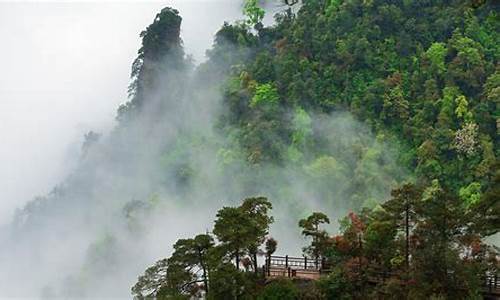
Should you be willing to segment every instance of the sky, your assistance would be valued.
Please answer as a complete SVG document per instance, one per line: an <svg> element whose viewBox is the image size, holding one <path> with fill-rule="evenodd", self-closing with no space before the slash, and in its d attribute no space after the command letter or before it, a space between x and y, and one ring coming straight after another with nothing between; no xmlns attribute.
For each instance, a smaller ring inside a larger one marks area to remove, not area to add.
<svg viewBox="0 0 500 300"><path fill-rule="evenodd" d="M234 0L173 0L149 2L63 2L0 2L0 54L2 69L0 73L0 226L11 221L15 209L37 196L46 194L66 176L78 162L78 153L85 133L91 130L105 133L113 127L116 110L119 104L127 100L126 90L129 83L130 67L140 45L139 33L151 23L156 13L166 6L172 6L178 9L183 17L182 35L187 52L192 54L197 62L203 61L205 50L211 46L213 35L224 21L231 21L240 18L240 3ZM209 12L204 6L199 6L200 2L211 3Z"/></svg>

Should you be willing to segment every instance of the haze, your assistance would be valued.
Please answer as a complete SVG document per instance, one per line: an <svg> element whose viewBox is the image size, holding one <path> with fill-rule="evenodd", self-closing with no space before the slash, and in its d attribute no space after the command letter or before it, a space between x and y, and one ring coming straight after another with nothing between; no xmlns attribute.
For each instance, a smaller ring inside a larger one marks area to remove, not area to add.
<svg viewBox="0 0 500 300"><path fill-rule="evenodd" d="M15 210L37 195L46 194L68 174L77 162L83 134L90 130L105 132L113 127L116 107L127 99L126 93L129 82L130 67L140 45L139 33L153 20L155 14L164 6L172 6L178 9L183 17L182 35L187 52L192 54L197 62L204 60L204 51L211 45L213 35L223 22L233 20L240 17L240 3L227 0L201 1L177 0L170 1L139 3L135 2L77 3L0 3L0 37L3 43L0 49L3 71L0 75L0 139L1 143L0 152L0 225L10 221ZM204 2L206 6L199 7Z"/></svg>

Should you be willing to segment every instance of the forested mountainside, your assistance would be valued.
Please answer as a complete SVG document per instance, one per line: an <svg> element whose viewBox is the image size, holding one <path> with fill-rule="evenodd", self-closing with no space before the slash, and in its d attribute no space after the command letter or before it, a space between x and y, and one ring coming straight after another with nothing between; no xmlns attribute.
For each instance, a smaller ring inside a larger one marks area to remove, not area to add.
<svg viewBox="0 0 500 300"><path fill-rule="evenodd" d="M398 144L397 163L409 169L418 181L428 185L434 178L453 191L462 195L462 200L470 204L492 184L498 152L498 112L497 102L499 42L498 6L492 3L456 1L306 1L297 15L281 15L275 27L261 29L256 36L238 28L226 27L219 33L238 44L252 49L252 53L236 75L231 78L225 100L228 110L222 120L222 128L230 133L238 129L236 140L251 164L257 164L263 161L270 161L277 164L291 162L299 164L313 160L321 150L323 136L315 134L313 122L308 129L308 114L349 111L359 120L367 124L379 140L393 141ZM362 191L364 184L355 180L350 190ZM356 169L356 165L346 164L346 172Z"/></svg>
<svg viewBox="0 0 500 300"><path fill-rule="evenodd" d="M83 297L126 296L141 271L155 260L168 255L175 240L197 232L207 232L192 239L181 239L175 244L172 256L149 268L132 290L135 297L188 298L193 295L217 299L249 298L278 299L364 299L377 297L462 299L481 296L481 275L498 270L498 241L484 242L500 230L499 116L500 88L500 7L496 1L466 0L457 1L305 0L289 9L285 2L272 27L261 24L265 12L255 0L248 0L244 6L246 20L235 24L223 24L205 63L195 67L184 51L180 34L182 19L174 8L164 8L142 34L142 46L132 67L131 99L118 109L116 129L108 136L88 133L79 167L49 195L36 199L20 210L2 240L6 246L0 250L0 261L13 271L0 287L10 295L20 291L11 278L22 278L35 266L39 271L23 287L47 297ZM269 238L269 231L278 241L278 252L298 254L302 245L300 231L313 242L304 249L306 255L323 258L336 266L329 275L301 290L290 281L279 281L264 287L258 273L257 256L264 241L269 254L276 250L275 240ZM367 269L396 274L380 284L369 283ZM341 219L336 237L318 226ZM212 234L209 230L213 217L217 217Z"/></svg>
<svg viewBox="0 0 500 300"><path fill-rule="evenodd" d="M247 1L247 22L234 25L225 24L218 34L208 62L196 70L203 75L216 65L229 74L223 86L223 111L216 123L216 130L226 137L218 153L224 172L241 167L261 170L260 176L276 183L272 167L286 167L288 173L304 173L312 194L328 207L355 209L341 223L340 233L334 237L318 226L331 222L327 215L317 212L297 222L304 236L313 238L303 253L330 265L329 274L315 283L287 280L266 281L258 264L259 247L265 245L267 256L275 252L277 244L267 231L274 220L269 214L274 198L246 198L239 207L224 207L218 211L212 232L177 241L172 255L149 268L132 289L136 299L151 296L163 299L196 296L214 299L409 299L455 299L482 298L484 275L498 273L498 244L490 246L482 239L498 232L500 207L498 147L499 55L499 6L491 1L312 1L304 1L296 15L289 9L276 16L276 24L266 28L260 23L262 15L254 1ZM391 181L397 184L390 196L383 196ZM246 179L245 170L236 174Z"/></svg>

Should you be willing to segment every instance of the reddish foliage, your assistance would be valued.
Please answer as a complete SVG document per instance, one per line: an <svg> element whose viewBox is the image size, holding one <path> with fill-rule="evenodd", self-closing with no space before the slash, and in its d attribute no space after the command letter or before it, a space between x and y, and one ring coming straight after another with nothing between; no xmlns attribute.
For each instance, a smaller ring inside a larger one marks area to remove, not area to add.
<svg viewBox="0 0 500 300"><path fill-rule="evenodd" d="M334 244L337 250L343 253L347 253L350 251L351 247L349 243L343 236L339 235L333 238L334 242Z"/></svg>
<svg viewBox="0 0 500 300"><path fill-rule="evenodd" d="M351 222L356 233L360 233L363 232L366 226L365 225L361 220L358 215L353 212L350 212L348 216L351 221Z"/></svg>
<svg viewBox="0 0 500 300"><path fill-rule="evenodd" d="M242 259L241 263L244 267L245 269L249 269L252 264L252 263L250 259L251 258L246 257Z"/></svg>
<svg viewBox="0 0 500 300"><path fill-rule="evenodd" d="M480 239L478 238L473 240L470 246L471 246L471 254L474 256L478 255L481 252L482 248L482 244Z"/></svg>
<svg viewBox="0 0 500 300"><path fill-rule="evenodd" d="M401 85L402 81L402 75L398 72L396 72L386 78L386 82L389 87L394 87L400 85Z"/></svg>
<svg viewBox="0 0 500 300"><path fill-rule="evenodd" d="M282 53L284 49L287 44L287 38L283 38L279 40L275 43L275 48L277 49L278 53Z"/></svg>

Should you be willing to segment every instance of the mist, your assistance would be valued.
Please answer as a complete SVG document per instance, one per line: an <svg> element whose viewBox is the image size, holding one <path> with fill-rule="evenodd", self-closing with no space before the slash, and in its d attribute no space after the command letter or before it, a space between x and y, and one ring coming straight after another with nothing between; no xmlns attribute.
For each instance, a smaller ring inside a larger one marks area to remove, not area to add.
<svg viewBox="0 0 500 300"><path fill-rule="evenodd" d="M214 34L224 21L233 21L241 17L241 2L228 0L206 1L179 1L78 3L52 2L9 3L0 1L0 35L2 39L0 54L4 59L3 71L0 75L0 101L3 107L0 111L0 140L3 146L0 150L0 181L2 185L0 192L0 225L11 221L15 208L20 207L37 195L46 194L70 172L77 161L84 134L91 130L106 133L113 127L118 105L126 101L130 74L130 65L136 56L140 41L139 34L151 21L153 16L162 8L169 5L177 8L183 17L182 37L186 48L197 64L205 60L205 50L211 46Z"/></svg>
<svg viewBox="0 0 500 300"><path fill-rule="evenodd" d="M372 203L357 203L369 206L389 196L389 191L407 174L397 166L391 140L373 136L367 126L345 112L328 115L309 113L308 129L323 140L322 152L306 165L291 162L282 165L264 164L257 168L249 167L232 140L214 127L225 110L220 86L228 77L222 66L205 63L205 51L211 47L214 34L224 22L241 18L241 3L233 1L179 1L161 3L137 4L77 4L34 5L32 15L44 15L45 9L54 25L40 34L32 48L55 43L64 35L53 34L63 21L77 27L63 27L69 37L82 30L81 40L68 40L67 61L60 57L61 48L47 50L47 61L33 77L24 78L34 85L32 89L17 81L0 88L8 97L8 88L21 90L16 95L23 101L24 109L9 111L6 118L12 120L1 130L11 145L7 151L17 156L0 155L5 161L15 163L37 152L44 164L34 159L19 171L19 179L10 174L15 167L7 167L6 180L12 183L2 197L10 199L0 210L7 219L15 207L19 207L13 222L0 231L0 297L68 298L129 297L133 282L149 264L168 255L175 240L210 230L217 210L225 205L238 205L241 198L258 195L269 197L274 207L273 214L276 220L270 231L279 241L278 251L299 255L302 244L296 220L318 209L330 215L334 222L355 206L356 193L347 188L356 172L366 172L365 192ZM140 46L138 33L153 21L155 14L167 5L178 9L182 17L181 34L185 55L180 67L161 68L181 58L167 55L159 63L158 84L145 91L140 115L130 121L117 124L114 120L118 105L125 102L131 64ZM90 130L102 133L101 138L92 142L81 152L82 135ZM43 121L35 119L23 132L15 133L16 125L31 119L25 110L36 116L45 115ZM43 86L53 86L64 92L45 92ZM77 11L81 19L79 23L67 15ZM300 112L286 111L292 121ZM27 67L39 58L25 58ZM27 14L26 8L20 6L17 13ZM40 152L16 149L46 149ZM50 105L47 99L60 99ZM22 175L34 171L31 178ZM203 68L212 71L206 75ZM33 105L44 103L42 108ZM32 140L39 135L40 141ZM45 128L45 135L39 134Z"/></svg>

